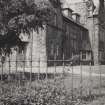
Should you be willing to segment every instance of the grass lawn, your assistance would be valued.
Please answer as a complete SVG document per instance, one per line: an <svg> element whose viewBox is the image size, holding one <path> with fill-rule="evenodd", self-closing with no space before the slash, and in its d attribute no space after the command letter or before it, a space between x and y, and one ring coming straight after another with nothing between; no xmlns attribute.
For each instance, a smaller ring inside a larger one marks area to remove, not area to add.
<svg viewBox="0 0 105 105"><path fill-rule="evenodd" d="M72 91L71 92L74 96L75 97L84 97L81 99L86 100L86 105L105 105L105 76L101 76L100 78L100 72L99 69L92 69L95 71L92 71L91 75L90 72L89 66L87 70L82 68L82 72L83 70L82 75L80 70L79 72L81 73L79 73L74 70L73 74L71 73L67 74L67 76L64 81L64 84L68 91ZM105 68L101 69L101 73L102 73L101 75L104 75L105 72L104 69ZM90 101L87 99L91 99L89 98L90 94L92 96L93 100ZM99 75L96 75L97 74Z"/></svg>

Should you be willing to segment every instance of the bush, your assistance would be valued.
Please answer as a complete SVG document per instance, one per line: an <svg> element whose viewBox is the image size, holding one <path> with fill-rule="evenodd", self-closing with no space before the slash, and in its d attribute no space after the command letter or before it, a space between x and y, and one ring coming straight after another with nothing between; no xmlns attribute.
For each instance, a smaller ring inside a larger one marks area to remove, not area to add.
<svg viewBox="0 0 105 105"><path fill-rule="evenodd" d="M0 105L71 105L71 95L67 92L65 88L62 84L62 78L61 80L60 78L55 81L54 80L50 81L42 82L44 81L32 82L31 85L27 83L25 86L16 86L16 85L15 81L14 83L8 83L6 84L5 82L1 83L1 87L0 100Z"/></svg>

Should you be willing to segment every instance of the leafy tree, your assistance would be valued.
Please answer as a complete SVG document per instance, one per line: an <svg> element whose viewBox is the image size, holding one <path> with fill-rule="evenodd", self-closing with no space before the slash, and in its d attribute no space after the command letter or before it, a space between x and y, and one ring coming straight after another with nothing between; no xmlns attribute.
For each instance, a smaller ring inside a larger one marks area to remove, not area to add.
<svg viewBox="0 0 105 105"><path fill-rule="evenodd" d="M14 44L18 44L20 41L19 36L21 32L30 34L29 33L34 29L36 31L38 31L38 27L43 28L43 24L44 24L49 21L50 18L51 20L52 12L54 12L53 3L56 2L57 4L58 0L0 0L0 35L0 47L6 49L6 51L11 51L7 48L11 48L9 47Z"/></svg>

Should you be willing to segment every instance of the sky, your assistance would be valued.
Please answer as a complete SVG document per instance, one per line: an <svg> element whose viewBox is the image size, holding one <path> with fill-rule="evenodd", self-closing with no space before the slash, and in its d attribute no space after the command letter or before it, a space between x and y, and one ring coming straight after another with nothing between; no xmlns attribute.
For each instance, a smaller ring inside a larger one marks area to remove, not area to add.
<svg viewBox="0 0 105 105"><path fill-rule="evenodd" d="M84 1L82 0L62 0L66 3L74 3ZM97 6L99 4L99 0L93 0L94 4Z"/></svg>

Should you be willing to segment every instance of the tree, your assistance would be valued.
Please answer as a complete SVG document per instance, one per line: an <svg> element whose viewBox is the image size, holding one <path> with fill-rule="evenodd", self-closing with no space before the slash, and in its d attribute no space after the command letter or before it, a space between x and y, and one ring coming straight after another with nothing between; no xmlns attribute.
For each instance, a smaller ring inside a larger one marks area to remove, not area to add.
<svg viewBox="0 0 105 105"><path fill-rule="evenodd" d="M43 24L44 24L50 20L52 16L52 12L54 12L54 9L52 5L55 1L59 1L57 0L25 0L0 0L0 48L4 49L6 49L2 51L9 52L10 52L10 46L14 44L18 44L20 41L19 36L21 32L30 34L30 30L31 32L34 28L35 31L38 31L38 27L43 28Z"/></svg>

